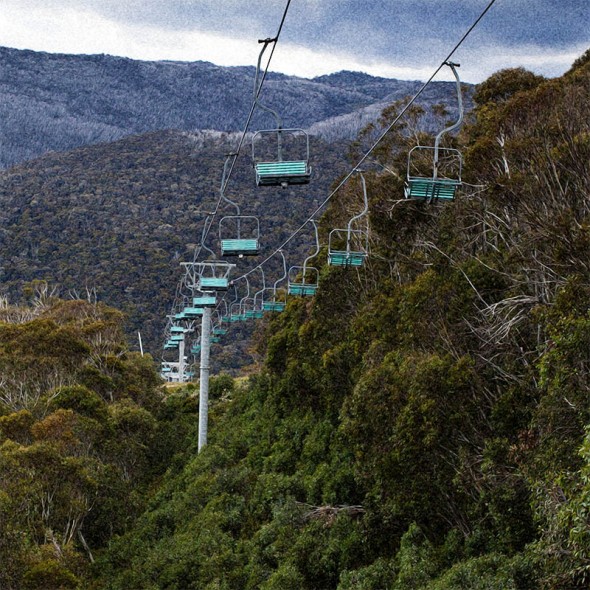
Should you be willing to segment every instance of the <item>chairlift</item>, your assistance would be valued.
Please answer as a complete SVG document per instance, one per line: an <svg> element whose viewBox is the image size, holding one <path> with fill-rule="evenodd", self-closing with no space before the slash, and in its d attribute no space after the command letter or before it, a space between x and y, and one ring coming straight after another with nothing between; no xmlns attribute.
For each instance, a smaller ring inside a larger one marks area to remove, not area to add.
<svg viewBox="0 0 590 590"><path fill-rule="evenodd" d="M316 267L296 266L292 266L289 270L288 295L309 296L313 296L316 294L319 284L319 273Z"/></svg>
<svg viewBox="0 0 590 590"><path fill-rule="evenodd" d="M316 221L312 219L310 221L314 228L316 244L316 251L305 259L302 266L292 266L288 272L288 295L311 296L315 295L319 286L319 272L317 268L308 266L308 262L317 256L320 250L318 231Z"/></svg>
<svg viewBox="0 0 590 590"><path fill-rule="evenodd" d="M242 307L241 302L236 302L230 305L229 322L234 323L243 321L242 312Z"/></svg>
<svg viewBox="0 0 590 590"><path fill-rule="evenodd" d="M289 129L284 129L278 112L262 104L259 99L261 88L260 74L262 58L269 44L276 42L276 38L258 41L264 44L259 55L254 81L254 104L271 115L275 118L276 128L256 131L252 139L252 157L256 174L256 186L280 186L284 188L291 185L301 185L310 183L311 169L309 163L309 135L302 129L297 128Z"/></svg>
<svg viewBox="0 0 590 590"><path fill-rule="evenodd" d="M328 264L333 266L350 267L358 267L362 266L368 254L368 226L366 223L364 228L354 228L355 224L366 217L368 212L368 201L366 184L364 176L361 172L357 170L360 176L363 191L364 207L362 211L357 215L351 218L346 229L334 229L329 233Z"/></svg>
<svg viewBox="0 0 590 590"><path fill-rule="evenodd" d="M274 300L272 301L265 301L263 304L263 312L283 312L286 307L286 301Z"/></svg>
<svg viewBox="0 0 590 590"><path fill-rule="evenodd" d="M224 307L224 311L218 310L219 321L219 325L222 329L224 325L225 324L229 324L229 307L227 302L224 297L224 299L222 299L220 303L223 303Z"/></svg>
<svg viewBox="0 0 590 590"><path fill-rule="evenodd" d="M241 312L240 316L242 322L250 319L254 319L254 302L250 295L250 283L248 275L244 275L244 279L246 283L246 293L240 301L240 308Z"/></svg>
<svg viewBox="0 0 590 590"><path fill-rule="evenodd" d="M286 307L286 302L274 299L276 300L266 301L263 304L263 312L283 312Z"/></svg>
<svg viewBox="0 0 590 590"><path fill-rule="evenodd" d="M163 361L161 364L160 375L161 378L169 382L172 376L172 369L169 364Z"/></svg>
<svg viewBox="0 0 590 590"><path fill-rule="evenodd" d="M245 320L256 319L255 307L255 303L253 298L250 298L242 300L242 312Z"/></svg>
<svg viewBox="0 0 590 590"><path fill-rule="evenodd" d="M203 293L197 297L193 297L193 306L199 308L214 308L217 301L215 295L205 294L207 293Z"/></svg>
<svg viewBox="0 0 590 590"><path fill-rule="evenodd" d="M201 276L198 283L199 288L205 291L227 291L229 284L229 277L209 277Z"/></svg>
<svg viewBox="0 0 590 590"><path fill-rule="evenodd" d="M261 289L256 292L253 297L252 303L253 317L255 319L262 319L264 311L264 292L266 289L266 280L263 266L259 266L258 269L260 270L262 277L262 284Z"/></svg>
<svg viewBox="0 0 590 590"><path fill-rule="evenodd" d="M190 347L188 348L189 352L193 355L198 355L200 351L200 333L199 329L192 331L190 343Z"/></svg>
<svg viewBox="0 0 590 590"><path fill-rule="evenodd" d="M182 313L183 319L194 319L202 316L204 312L204 307L196 307L185 307Z"/></svg>
<svg viewBox="0 0 590 590"><path fill-rule="evenodd" d="M202 262L182 263L185 268L185 279L190 289L206 293L228 291L230 274L235 265L223 261L215 260L215 254L205 243L207 235L213 222L214 213L210 213L203 223L203 228L200 245L201 249L209 253L213 260L207 260Z"/></svg>
<svg viewBox="0 0 590 590"><path fill-rule="evenodd" d="M225 305L225 313L222 317L222 321L232 324L239 321L240 310L238 293L237 286L233 281L232 284L234 291L234 298L229 304L224 301Z"/></svg>
<svg viewBox="0 0 590 590"><path fill-rule="evenodd" d="M223 327L224 319L222 314L220 310L216 309L214 312L215 316L212 321L211 332L212 336L217 337L225 335L227 333L227 329ZM227 303L223 300L222 300L225 306L227 312Z"/></svg>
<svg viewBox="0 0 590 590"><path fill-rule="evenodd" d="M284 188L293 185L300 185L309 184L311 175L311 168L309 162L309 136L303 129L297 128L284 129L279 124L276 129L260 130L254 133L252 143L252 157L255 169L257 186L280 186Z"/></svg>
<svg viewBox="0 0 590 590"><path fill-rule="evenodd" d="M263 301L263 312L284 312L286 305L286 301L277 299L277 287L280 282L287 279L288 274L285 256L282 250L278 250L281 255L283 263L283 275L274 283L273 288L273 292L271 300Z"/></svg>
<svg viewBox="0 0 590 590"><path fill-rule="evenodd" d="M251 319L263 319L263 299L262 295L263 291L258 291L250 301L250 312L248 317Z"/></svg>
<svg viewBox="0 0 590 590"><path fill-rule="evenodd" d="M407 178L404 190L404 198L424 200L430 203L436 200L448 201L454 199L457 189L461 186L462 162L463 162L461 153L458 149L440 147L441 140L444 135L459 128L463 122L464 110L461 91L461 84L457 69L460 65L450 62L444 63L451 68L456 81L459 112L459 118L455 123L439 132L435 139L434 146L416 146L410 150L408 155ZM423 170L433 170L431 175L424 175Z"/></svg>
<svg viewBox="0 0 590 590"><path fill-rule="evenodd" d="M254 216L248 216L237 215L233 216L226 216L221 219L219 225L219 232L222 256L237 256L241 258L245 256L257 256L259 253L259 242L260 230L258 218Z"/></svg>
<svg viewBox="0 0 590 590"><path fill-rule="evenodd" d="M246 216L241 214L239 205L225 195L225 187L229 162L237 157L237 154L228 154L224 163L220 192L221 199L230 205L235 208L235 214L226 216L221 219L219 223L219 238L221 246L221 252L222 256L237 256L241 258L245 256L255 256L259 254L259 244L260 230L258 218L254 216Z"/></svg>
<svg viewBox="0 0 590 590"><path fill-rule="evenodd" d="M219 261L203 262L199 263L200 271L196 286L199 291L212 292L227 291L229 288L229 276L235 265Z"/></svg>

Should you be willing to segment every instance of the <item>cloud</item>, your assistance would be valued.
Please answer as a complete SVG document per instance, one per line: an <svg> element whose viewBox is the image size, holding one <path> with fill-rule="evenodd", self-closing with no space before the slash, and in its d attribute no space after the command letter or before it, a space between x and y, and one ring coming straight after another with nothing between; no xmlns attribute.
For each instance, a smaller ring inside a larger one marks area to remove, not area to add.
<svg viewBox="0 0 590 590"><path fill-rule="evenodd" d="M1 0L0 38L6 46L67 53L106 53L139 59L206 60L221 65L254 65L259 51L257 39L275 35L285 4L282 0L137 0ZM291 5L271 70L309 77L343 69L361 70L377 75L423 80L436 68L487 4L488 0L373 0L294 0ZM462 64L463 77L469 81L479 81L497 69L521 65L547 75L560 75L590 44L590 9L588 0L500 0L467 40L456 57Z"/></svg>

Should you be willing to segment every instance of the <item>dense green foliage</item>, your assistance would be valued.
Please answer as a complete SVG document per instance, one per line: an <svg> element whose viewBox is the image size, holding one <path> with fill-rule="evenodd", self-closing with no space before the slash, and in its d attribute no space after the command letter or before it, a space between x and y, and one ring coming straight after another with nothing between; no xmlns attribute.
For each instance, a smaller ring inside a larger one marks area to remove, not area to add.
<svg viewBox="0 0 590 590"><path fill-rule="evenodd" d="M102 362L85 362L98 342L94 315L86 329L64 303L25 322L15 309L0 333L0 346L16 355L2 372L41 356L31 376L46 383L55 362L67 380L35 395L35 383L7 387L3 397L1 468L13 475L0 478L0 521L8 582L27 588L92 588L98 590L466 590L583 590L590 580L590 378L590 268L587 254L590 223L590 128L586 111L590 98L590 63L581 59L562 79L544 80L518 69L499 72L477 90L475 114L461 136L452 140L466 153L465 184L455 203L427 204L401 200L406 153L416 138L416 111L390 135L374 156L380 167L366 173L371 201L371 257L362 270L322 267L319 293L312 299L290 299L286 310L261 326L257 341L265 368L245 383L221 376L211 385L210 444L197 456L193 386L157 400L151 373L137 357L117 348L113 335ZM323 217L322 234L342 225L360 206L360 184L351 180ZM357 149L395 116L395 105L359 138ZM12 511L15 500L28 509ZM104 493L105 480L115 493Z"/></svg>
<svg viewBox="0 0 590 590"><path fill-rule="evenodd" d="M80 301L61 302L45 296L36 298L33 307L19 308L4 306L0 311L0 561L0 587L7 590L21 589L77 588L88 572L94 553L106 544L113 534L123 533L145 507L145 493L170 461L177 442L183 440L181 423L176 416L173 430L162 406L158 380L151 359L127 352L123 344L121 314L109 308Z"/></svg>
<svg viewBox="0 0 590 590"><path fill-rule="evenodd" d="M101 588L362 590L562 589L587 588L590 572L588 399L590 267L587 262L590 184L590 130L586 113L590 94L590 66L583 62L561 79L546 81L518 69L498 73L477 90L475 115L459 140L466 154L466 184L455 204L430 205L400 201L410 122L395 131L377 155L386 172L368 175L371 198L371 259L366 269L350 271L323 267L319 294L312 300L290 300L287 311L271 321L260 339L267 360L262 374L214 405L210 444L199 457L186 456L186 467L171 469L132 533L114 539L97 568ZM323 232L341 225L359 207L359 185L351 182L323 219ZM383 126L394 115L395 107L383 113Z"/></svg>

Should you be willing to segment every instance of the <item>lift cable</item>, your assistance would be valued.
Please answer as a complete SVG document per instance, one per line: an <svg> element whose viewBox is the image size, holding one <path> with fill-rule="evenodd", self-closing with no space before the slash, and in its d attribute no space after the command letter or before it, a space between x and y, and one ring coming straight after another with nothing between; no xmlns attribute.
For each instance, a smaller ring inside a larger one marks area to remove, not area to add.
<svg viewBox="0 0 590 590"><path fill-rule="evenodd" d="M362 165L385 137L394 127L432 82L435 77L451 58L496 2L496 0L490 0L487 6L464 34L447 56L436 69L429 78L405 106L358 162L338 184L336 187L314 211L309 218L290 235L286 240L261 262L242 276L246 276L255 272L259 267L264 265L293 240L314 218L326 205L340 189Z"/></svg>
<svg viewBox="0 0 590 590"><path fill-rule="evenodd" d="M205 224L209 218L209 226L204 233L203 242L206 238L213 223L215 215L217 214L223 200L223 196L230 180L239 153L245 141L249 127L258 104L258 100L268 73L271 62L286 19L292 0L287 0L287 2L276 34L274 38L259 40L259 43L273 44L263 73L257 85L254 95L254 99L237 147L234 153L228 155L233 157L221 188L220 195L212 213L205 221ZM197 261L202 249L202 243L195 250L193 261Z"/></svg>
<svg viewBox="0 0 590 590"><path fill-rule="evenodd" d="M445 58L427 80L382 133L368 150L318 207L314 211L307 220L303 223L278 247L260 263L242 275L234 279L234 281L245 279L264 265L287 246L295 237L301 233L308 223L312 222L316 216L369 157L376 148L422 94L440 71L452 57L482 20L497 1L491 0L485 8L467 30ZM257 99L262 89L262 85L267 75L271 60L291 2L288 0L279 28L277 35L256 95ZM243 144L253 115L256 107L256 100L255 100L248 117L247 123L241 136L238 151ZM226 182L223 189L226 187L235 164L235 157L227 176ZM218 211L222 200L221 194L213 214ZM201 250L200 246L195 253L195 262Z"/></svg>
<svg viewBox="0 0 590 590"><path fill-rule="evenodd" d="M261 41L273 44L263 73L258 84L250 111L236 151L236 157L239 152L245 140L254 113L257 105L258 99L264 85L277 43L280 37L292 0L287 1L275 38ZM223 195L228 184L235 165L235 157L230 166L216 204L214 210L208 214L204 221L204 230L202 236L201 242L195 249L193 257L193 262L197 261L201 253L205 241L223 199ZM182 297L181 294L184 284L184 277L177 286L174 300L171 309L171 315L174 316L174 310Z"/></svg>

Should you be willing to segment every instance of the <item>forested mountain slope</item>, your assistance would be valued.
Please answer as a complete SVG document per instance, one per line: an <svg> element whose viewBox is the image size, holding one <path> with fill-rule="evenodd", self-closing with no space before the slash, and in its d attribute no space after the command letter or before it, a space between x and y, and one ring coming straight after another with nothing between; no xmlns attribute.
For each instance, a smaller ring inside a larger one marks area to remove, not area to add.
<svg viewBox="0 0 590 590"><path fill-rule="evenodd" d="M209 132L190 134L172 131L162 131L57 154L50 154L0 174L0 267L3 292L13 301L18 301L24 284L39 279L58 289L62 297L95 297L124 311L130 318L129 331L141 330L148 350L155 351L161 347L165 314L169 312L181 274L180 262L193 260L195 246L200 242L204 218L217 202L225 153L235 148L237 136ZM262 254L269 252L309 215L325 197L331 183L345 164L343 146L313 139L312 146L313 183L306 187L257 189L248 150L238 160L227 192L248 214L261 216ZM217 224L208 239L208 247L218 249ZM222 209L218 217L235 212L232 208ZM248 262L242 261L238 268L244 268Z"/></svg>
<svg viewBox="0 0 590 590"><path fill-rule="evenodd" d="M370 195L371 257L358 271L322 266L320 288L315 298L290 298L286 311L262 323L256 342L266 359L263 370L244 384L221 376L213 383L209 445L196 456L196 408L193 385L164 396L154 390L154 368L122 346L117 313L99 306L53 301L45 292L32 293L31 307L1 309L0 341L3 381L0 385L0 524L1 585L9 589L178 590L586 590L590 573L590 378L590 267L588 256L590 217L590 51L560 79L546 80L520 69L498 72L477 89L475 115L460 137L448 139L465 153L465 183L455 202L429 204L402 200L406 154L416 138L414 112L388 136L365 171ZM360 183L349 181L322 219L322 236L360 209ZM358 150L380 129L371 127L358 139ZM382 114L381 128L395 117L395 105Z"/></svg>
<svg viewBox="0 0 590 590"><path fill-rule="evenodd" d="M377 154L390 173L367 173L371 198L371 258L365 269L355 271L323 267L319 294L313 299L291 299L286 312L271 320L260 340L267 356L265 370L243 390L229 391L214 405L210 444L199 457L185 456L185 468L175 464L134 531L114 541L97 570L103 589L188 588L348 590L587 589L590 564L588 407L590 348L588 237L590 206L590 129L586 110L590 97L590 58L588 54L563 78L547 81L521 70L500 71L477 89L475 119L460 139L466 156L466 185L455 203L429 204L400 201L408 138L399 128ZM323 219L323 230L342 224L359 205L359 186L351 183Z"/></svg>
<svg viewBox="0 0 590 590"><path fill-rule="evenodd" d="M104 55L64 55L0 48L0 168L31 159L49 151L65 151L83 145L114 141L125 136L166 129L190 131L210 129L224 131L241 130L251 108L254 72L252 67L222 67L206 62L145 62ZM264 85L263 101L283 114L285 126L304 127L385 100L391 101L415 92L421 83L384 79L353 72L342 72L311 80L270 73ZM423 97L425 105L445 102L452 93L452 85L442 82L432 85ZM252 128L267 128L275 122L256 112ZM356 129L347 129L345 137L355 133L360 125L356 122Z"/></svg>

